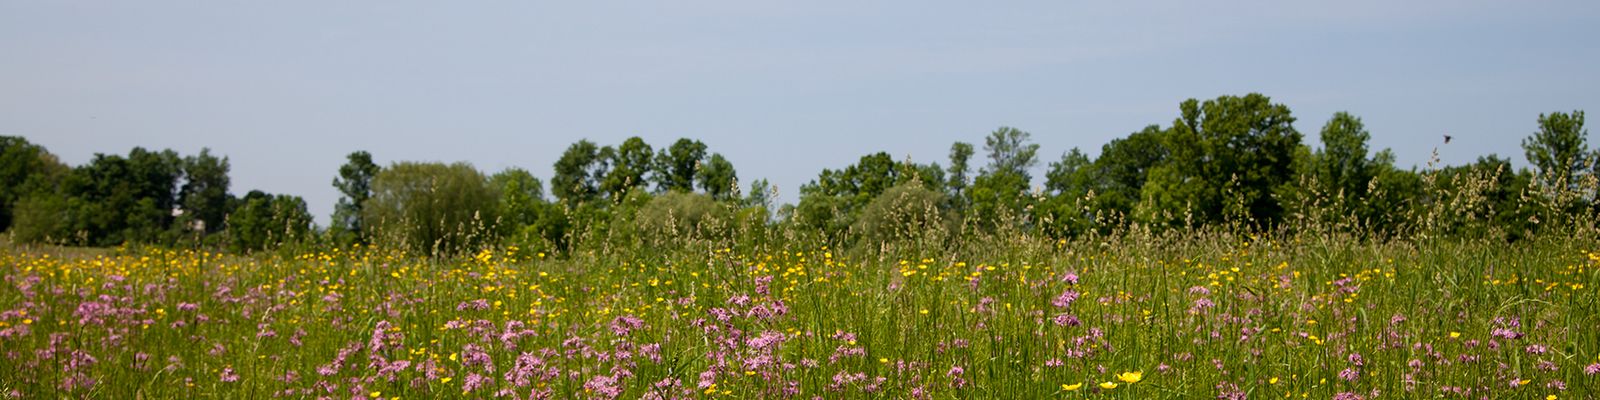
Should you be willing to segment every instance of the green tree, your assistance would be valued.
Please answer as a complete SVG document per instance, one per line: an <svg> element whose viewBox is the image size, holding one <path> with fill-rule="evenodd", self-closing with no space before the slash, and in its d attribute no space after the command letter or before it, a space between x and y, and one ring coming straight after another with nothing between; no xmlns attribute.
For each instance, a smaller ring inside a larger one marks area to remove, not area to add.
<svg viewBox="0 0 1600 400"><path fill-rule="evenodd" d="M67 199L64 194L54 190L30 192L15 202L14 213L14 223L11 228L12 240L19 243L40 243L63 244L79 242L73 235L72 228L75 222Z"/></svg>
<svg viewBox="0 0 1600 400"><path fill-rule="evenodd" d="M1321 140L1324 146L1314 156L1314 169L1319 181L1330 189L1330 193L1338 194L1348 199L1358 199L1364 196L1368 185L1373 175L1371 160L1367 159L1370 134L1365 128L1361 119L1346 112L1337 112L1324 126L1321 132Z"/></svg>
<svg viewBox="0 0 1600 400"><path fill-rule="evenodd" d="M888 153L879 152L863 156L854 164L840 170L824 169L815 180L801 186L799 204L794 207L792 216L797 224L808 228L817 229L830 238L838 239L854 222L861 209L888 189L898 185L914 181L918 182L925 188L940 188L945 178L935 173L937 166L895 162Z"/></svg>
<svg viewBox="0 0 1600 400"><path fill-rule="evenodd" d="M964 210L966 206L967 189L970 185L969 170L970 172L969 161L974 152L973 144L962 142L954 142L951 147L949 154L950 165L948 172L948 197L956 210Z"/></svg>
<svg viewBox="0 0 1600 400"><path fill-rule="evenodd" d="M1026 219L1025 212L1034 200L1029 194L1031 175L1029 170L1037 164L1036 154L1040 145L1029 143L1032 134L1010 127L1000 127L986 138L984 147L990 163L981 169L970 190L972 214L982 225L992 228L1005 225L1024 226L1031 224Z"/></svg>
<svg viewBox="0 0 1600 400"><path fill-rule="evenodd" d="M602 176L595 173L603 169L600 148L588 140L580 140L569 147L554 165L554 175L551 180L551 190L555 196L569 206L597 201L601 193L599 182Z"/></svg>
<svg viewBox="0 0 1600 400"><path fill-rule="evenodd" d="M474 250L495 240L493 224L497 219L498 206L494 191L484 176L469 164L399 162L383 169L372 181L373 194L363 211L373 236L384 242L403 245L407 248L424 254L451 255Z"/></svg>
<svg viewBox="0 0 1600 400"><path fill-rule="evenodd" d="M1360 118L1346 112L1337 112L1322 128L1320 138L1324 146L1304 158L1303 175L1301 184L1285 186L1279 196L1287 214L1306 218L1306 222L1334 228L1348 229L1362 233L1392 234L1401 220L1397 218L1406 205L1395 197L1397 191L1414 194L1414 174L1393 168L1394 155L1387 148L1369 157L1368 142L1370 135Z"/></svg>
<svg viewBox="0 0 1600 400"><path fill-rule="evenodd" d="M53 191L55 185L69 170L57 158L42 147L28 142L24 137L0 136L0 231L5 231L13 225L14 209L18 208L17 202L30 194L45 191Z"/></svg>
<svg viewBox="0 0 1600 400"><path fill-rule="evenodd" d="M515 231L537 222L540 210L545 202L542 182L526 170L513 167L492 175L489 179L489 186L496 191L502 227L510 231Z"/></svg>
<svg viewBox="0 0 1600 400"><path fill-rule="evenodd" d="M1021 175L1023 181L1031 181L1030 169L1037 165L1036 155L1040 145L1029 143L1032 134L1010 127L1002 126L990 134L985 140L985 149L990 160L982 173L989 174L1007 173Z"/></svg>
<svg viewBox="0 0 1600 400"><path fill-rule="evenodd" d="M230 211L229 206L232 197L228 192L230 183L229 172L229 162L227 158L216 158L206 147L198 155L186 157L183 163L185 182L179 193L179 202L184 210L183 221L195 221L204 232L209 233L221 231L224 226L224 220Z"/></svg>
<svg viewBox="0 0 1600 400"><path fill-rule="evenodd" d="M1156 125L1151 125L1124 138L1115 139L1102 147L1101 153L1093 163L1090 182L1095 192L1095 203L1093 207L1098 216L1122 218L1131 215L1139 201L1151 169L1165 162L1171 152L1164 145L1166 131Z"/></svg>
<svg viewBox="0 0 1600 400"><path fill-rule="evenodd" d="M1496 238L1512 241L1525 237L1537 231L1538 223L1534 217L1536 210L1530 203L1521 201L1522 194L1533 185L1534 175L1525 169L1520 171L1513 168L1509 159L1490 155L1478 158L1475 163L1443 168L1433 173L1430 190L1422 200L1428 208L1417 223L1424 232L1431 235L1476 238Z"/></svg>
<svg viewBox="0 0 1600 400"><path fill-rule="evenodd" d="M62 178L55 190L39 190L20 205L17 225L20 241L44 240L69 244L96 246L113 246L127 242L162 243L170 239L177 184L182 175L182 162L176 153L168 150L158 153L135 147L127 156L96 154L89 163L74 168Z"/></svg>
<svg viewBox="0 0 1600 400"><path fill-rule="evenodd" d="M489 186L496 191L499 207L499 230L509 243L529 251L536 249L561 250L566 243L564 238L571 228L565 207L545 200L542 182L527 171L519 168L509 168L489 177Z"/></svg>
<svg viewBox="0 0 1600 400"><path fill-rule="evenodd" d="M748 192L743 202L744 207L758 207L770 210L775 206L776 187L765 178L753 181Z"/></svg>
<svg viewBox="0 0 1600 400"><path fill-rule="evenodd" d="M614 199L622 197L625 193L634 188L646 185L647 174L655 169L653 158L655 154L651 146L639 137L630 137L620 145L609 163L611 167L601 183L601 188L607 196Z"/></svg>
<svg viewBox="0 0 1600 400"><path fill-rule="evenodd" d="M942 193L924 188L918 181L908 181L885 191L863 207L861 214L851 229L869 242L903 241L941 238L943 233L947 232L947 216L941 206L945 201Z"/></svg>
<svg viewBox="0 0 1600 400"><path fill-rule="evenodd" d="M1357 215L1361 215L1361 221L1370 231L1383 237L1392 237L1403 233L1411 223L1410 217L1416 213L1414 209L1417 199L1422 197L1422 178L1413 170L1402 170L1394 166L1395 158L1392 151L1386 149L1378 153L1368 162L1373 178L1365 198L1359 201Z"/></svg>
<svg viewBox="0 0 1600 400"><path fill-rule="evenodd" d="M228 215L226 229L231 240L229 243L232 250L239 253L245 253L270 249L283 244L294 243L308 238L311 230L311 217L303 199L297 196L283 195L274 196L257 190L252 190L241 199L234 212Z"/></svg>
<svg viewBox="0 0 1600 400"><path fill-rule="evenodd" d="M702 190L714 199L720 201L732 199L737 195L737 175L733 165L719 153L713 153L709 159L699 169L696 173L696 179Z"/></svg>
<svg viewBox="0 0 1600 400"><path fill-rule="evenodd" d="M729 208L723 206L709 195L676 191L670 191L649 199L635 214L632 223L637 231L641 234L639 238L648 244L658 246L676 242L686 239L726 239L731 231L733 219Z"/></svg>
<svg viewBox="0 0 1600 400"><path fill-rule="evenodd" d="M1014 172L1001 170L982 174L976 178L971 189L971 215L981 226L991 229L1006 227L1026 228L1032 225L1026 212L1034 203L1034 197L1030 193L1030 184L1025 176Z"/></svg>
<svg viewBox="0 0 1600 400"><path fill-rule="evenodd" d="M332 228L339 243L365 243L368 234L364 218L366 201L372 197L372 181L383 169L374 163L369 152L357 151L349 154L346 163L340 167L339 176L334 179L333 186L341 192L342 196L336 204L332 220Z"/></svg>
<svg viewBox="0 0 1600 400"><path fill-rule="evenodd" d="M706 156L707 146L701 141L682 138L675 142L668 148L664 149L657 155L655 164L657 169L654 175L657 181L659 191L693 191L695 175L701 161Z"/></svg>
<svg viewBox="0 0 1600 400"><path fill-rule="evenodd" d="M1061 160L1050 164L1046 177L1045 188L1049 194L1057 196L1083 196L1094 189L1090 174L1092 167L1092 161L1076 147L1063 154Z"/></svg>
<svg viewBox="0 0 1600 400"><path fill-rule="evenodd" d="M1033 209L1038 221L1048 221L1044 226L1046 233L1057 236L1069 236L1083 232L1093 225L1094 217L1091 207L1086 207L1090 199L1090 194L1095 192L1097 185L1093 162L1077 148L1073 148L1062 156L1061 160L1051 163L1046 176L1045 188L1047 197Z"/></svg>
<svg viewBox="0 0 1600 400"><path fill-rule="evenodd" d="M1539 115L1538 120L1539 130L1521 142L1527 159L1537 170L1540 182L1550 187L1574 189L1578 181L1595 163L1595 156L1587 147L1587 132L1584 128L1584 111L1578 110L1571 113L1555 112Z"/></svg>
<svg viewBox="0 0 1600 400"><path fill-rule="evenodd" d="M1242 97L1224 96L1202 103L1191 98L1180 105L1181 115L1165 138L1165 147L1171 152L1166 162L1151 169L1137 213L1142 220L1161 226L1231 221L1256 226L1269 226L1281 218L1282 208L1272 196L1279 186L1292 182L1294 157L1302 135L1291 126L1295 120L1287 106L1272 103L1267 96L1253 93Z"/></svg>

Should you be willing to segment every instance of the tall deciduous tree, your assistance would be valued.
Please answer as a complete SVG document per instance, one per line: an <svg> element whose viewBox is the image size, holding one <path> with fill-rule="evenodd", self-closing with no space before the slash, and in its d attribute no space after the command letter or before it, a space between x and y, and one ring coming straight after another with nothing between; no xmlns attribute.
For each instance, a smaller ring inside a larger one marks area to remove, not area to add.
<svg viewBox="0 0 1600 400"><path fill-rule="evenodd" d="M970 185L970 179L969 174L970 170L969 161L974 152L973 144L962 142L954 142L951 147L949 154L950 165L948 171L948 181L947 186L949 200L957 210L964 210L966 205L967 190Z"/></svg>
<svg viewBox="0 0 1600 400"><path fill-rule="evenodd" d="M13 223L15 209L19 200L35 192L54 191L54 186L67 172L68 168L42 147L28 142L24 137L0 136L0 231L6 231Z"/></svg>
<svg viewBox="0 0 1600 400"><path fill-rule="evenodd" d="M593 143L587 140L581 140L569 146L554 166L554 175L551 180L551 191L559 199L569 205L574 205L592 202L598 199L600 194L599 180L603 178L595 174L602 164L600 149Z"/></svg>
<svg viewBox="0 0 1600 400"><path fill-rule="evenodd" d="M735 198L737 191L737 174L732 164L719 153L713 153L697 172L696 177L701 189L715 200L721 201Z"/></svg>
<svg viewBox="0 0 1600 400"><path fill-rule="evenodd" d="M372 181L383 169L372 162L372 156L367 151L356 151L348 155L346 164L342 165L339 171L339 176L334 179L333 186L341 192L342 196L336 204L332 220L333 230L343 243L364 242L366 237L365 202L372 196Z"/></svg>
<svg viewBox="0 0 1600 400"><path fill-rule="evenodd" d="M656 163L657 170L655 174L659 191L670 191L692 191L694 187L694 181L699 165L706 155L707 146L700 141L683 138L673 143L670 147L662 150L656 157Z"/></svg>
<svg viewBox="0 0 1600 400"><path fill-rule="evenodd" d="M990 134L985 140L985 149L991 162L984 169L983 173L988 174L1010 173L1020 175L1023 181L1032 180L1029 170L1037 164L1036 155L1039 148L1038 144L1029 143L1032 134L1012 127L1002 126Z"/></svg>
<svg viewBox="0 0 1600 400"><path fill-rule="evenodd" d="M1076 147L1063 154L1061 160L1051 163L1046 176L1045 188L1052 196L1082 196L1092 189L1089 172L1092 167L1092 161Z"/></svg>
<svg viewBox="0 0 1600 400"><path fill-rule="evenodd" d="M225 157L219 158L211 154L209 148L205 148L198 155L186 157L183 166L185 177L185 184L180 188L179 201L184 211L183 221L197 221L199 226L205 233L218 232L224 228L224 219L228 215L231 196L228 192L230 183L229 172L229 160Z"/></svg>
<svg viewBox="0 0 1600 400"><path fill-rule="evenodd" d="M1046 222L1043 226L1047 233L1058 236L1065 236L1080 233L1089 228L1094 220L1091 207L1087 207L1090 193L1096 190L1096 178L1093 162L1076 147L1064 154L1060 160L1051 163L1046 176L1045 188L1047 196L1042 203L1035 206L1034 213L1039 221Z"/></svg>
<svg viewBox="0 0 1600 400"><path fill-rule="evenodd" d="M1028 195L1031 179L1029 170L1037 164L1036 155L1040 145L1029 142L1032 134L1010 127L1000 127L987 136L984 147L990 162L980 172L971 189L973 215L986 226L998 226L1007 224L1022 216L1033 199Z"/></svg>
<svg viewBox="0 0 1600 400"><path fill-rule="evenodd" d="M534 224L537 220L541 207L545 202L542 182L527 171L519 168L509 168L489 177L489 186L496 191L500 207L499 215L503 226L509 231L515 231L524 226Z"/></svg>
<svg viewBox="0 0 1600 400"><path fill-rule="evenodd" d="M1337 112L1324 126L1321 132L1321 140L1324 146L1315 155L1314 168L1319 181L1330 189L1330 193L1340 194L1349 200L1358 199L1365 195L1366 190L1373 176L1371 162L1368 158L1368 142L1370 135L1359 118L1346 112Z"/></svg>
<svg viewBox="0 0 1600 400"><path fill-rule="evenodd" d="M1095 208L1098 213L1109 213L1124 217L1130 215L1140 200L1142 191L1152 168L1165 162L1171 152L1164 145L1166 131L1157 125L1150 125L1124 138L1116 139L1102 146L1102 152L1094 162Z"/></svg>
<svg viewBox="0 0 1600 400"><path fill-rule="evenodd" d="M1587 132L1584 128L1585 117L1583 111L1579 110L1571 113L1553 112L1547 115L1542 113L1538 118L1539 130L1522 142L1527 159L1538 171L1541 183L1554 187L1571 187L1588 169L1593 167L1595 155L1590 152L1587 143Z"/></svg>
<svg viewBox="0 0 1600 400"><path fill-rule="evenodd" d="M610 167L601 184L601 189L611 198L615 199L620 198L627 192L636 187L641 187L646 185L647 174L654 170L654 151L651 146L639 137L631 137L624 141L617 149L610 163Z"/></svg>
<svg viewBox="0 0 1600 400"><path fill-rule="evenodd" d="M253 189L239 201L239 205L227 218L227 229L230 247L234 252L249 252L270 249L282 244L298 242L307 238L310 232L311 218L303 199L297 196L285 195L273 195Z"/></svg>
<svg viewBox="0 0 1600 400"><path fill-rule="evenodd" d="M1230 221L1268 226L1280 218L1283 209L1271 196L1277 187L1291 181L1295 151L1300 145L1301 135L1292 125L1295 120L1287 106L1272 103L1267 96L1253 93L1245 96L1224 96L1203 102L1191 98L1180 105L1181 114L1166 137L1166 146L1171 152L1168 161L1152 169L1142 192L1143 198L1138 213L1140 219L1160 225L1172 225L1180 222L1199 223Z"/></svg>

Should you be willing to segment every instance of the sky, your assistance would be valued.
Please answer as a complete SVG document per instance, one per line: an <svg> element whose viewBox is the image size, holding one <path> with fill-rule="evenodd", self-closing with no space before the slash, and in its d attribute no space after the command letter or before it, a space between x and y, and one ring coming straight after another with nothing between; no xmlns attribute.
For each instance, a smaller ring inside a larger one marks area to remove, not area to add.
<svg viewBox="0 0 1600 400"><path fill-rule="evenodd" d="M230 158L233 194L256 190L301 195L324 225L339 195L330 183L350 151L368 150L381 165L397 161L465 161L488 173L519 166L547 180L561 151L580 138L613 145L635 135L660 148L683 136L698 139L733 162L742 181L765 178L778 186L781 202L795 202L799 187L825 168L843 168L866 154L884 150L899 159L946 164L948 149L956 140L978 144L1000 125L1026 130L1041 147L1036 177L1071 147L1096 156L1103 144L1152 124L1171 125L1181 101L1260 92L1291 108L1308 144L1317 147L1320 128L1334 112L1348 111L1364 119L1375 149L1392 148L1402 166L1426 166L1436 148L1442 163L1461 164L1494 152L1524 164L1519 141L1535 131L1540 113L1600 109L1600 2L1592 1L1072 1L674 1L670 2L202 1L0 1L0 135L22 136L77 166L99 153L122 154L136 146L195 154L203 147Z"/></svg>

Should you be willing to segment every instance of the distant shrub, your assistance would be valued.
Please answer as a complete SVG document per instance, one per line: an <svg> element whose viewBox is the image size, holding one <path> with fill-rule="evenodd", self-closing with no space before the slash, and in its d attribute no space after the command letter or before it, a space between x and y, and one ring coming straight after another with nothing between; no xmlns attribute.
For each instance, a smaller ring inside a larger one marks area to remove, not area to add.
<svg viewBox="0 0 1600 400"><path fill-rule="evenodd" d="M894 186L872 200L863 210L860 218L851 229L864 239L877 242L907 240L918 240L930 238L930 234L936 234L946 232L948 220L938 206L944 202L943 194L925 188L915 182Z"/></svg>
<svg viewBox="0 0 1600 400"><path fill-rule="evenodd" d="M732 212L708 195L674 191L654 197L642 206L635 215L634 225L643 242L655 245L667 244L680 239L724 239L731 230Z"/></svg>
<svg viewBox="0 0 1600 400"><path fill-rule="evenodd" d="M384 169L374 178L372 186L373 195L363 209L374 242L403 245L408 249L426 254L449 255L473 250L494 241L497 200L484 175L467 163L450 164L401 162Z"/></svg>

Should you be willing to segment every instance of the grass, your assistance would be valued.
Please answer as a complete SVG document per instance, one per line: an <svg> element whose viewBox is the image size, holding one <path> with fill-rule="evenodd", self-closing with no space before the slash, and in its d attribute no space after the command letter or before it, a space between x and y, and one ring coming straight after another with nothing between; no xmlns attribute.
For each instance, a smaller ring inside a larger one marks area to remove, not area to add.
<svg viewBox="0 0 1600 400"><path fill-rule="evenodd" d="M1582 238L1547 238L1515 244L1442 240L1378 243L1326 238L1261 239L1209 234L1161 238L1120 238L1075 242L1040 242L1018 239L929 253L907 250L843 252L819 246L661 251L626 249L556 259L505 248L457 260L422 259L372 247L247 258L157 249L83 252L0 246L0 358L0 394L20 397L165 398L223 397L450 398L464 397L645 398L1155 398L1594 397L1600 384L1600 243Z"/></svg>

